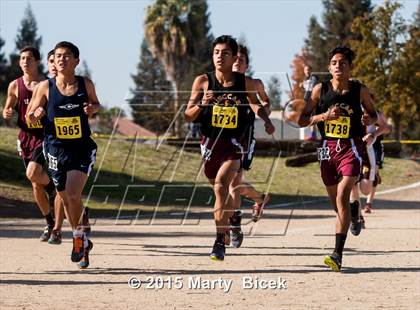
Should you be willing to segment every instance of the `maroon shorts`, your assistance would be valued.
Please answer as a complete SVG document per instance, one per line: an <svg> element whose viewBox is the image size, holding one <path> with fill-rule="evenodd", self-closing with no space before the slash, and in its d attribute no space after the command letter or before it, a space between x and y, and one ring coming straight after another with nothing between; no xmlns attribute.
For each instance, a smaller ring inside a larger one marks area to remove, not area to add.
<svg viewBox="0 0 420 310"><path fill-rule="evenodd" d="M361 153L362 147L362 143L360 139L355 140L353 139L340 139L336 140L322 140L320 149L318 147L318 157L320 161L321 173L322 180L326 186L336 185L343 176L353 176L358 177L361 172L361 168L362 160L359 154Z"/></svg>
<svg viewBox="0 0 420 310"><path fill-rule="evenodd" d="M205 174L208 179L215 179L220 168L225 161L230 160L235 160L242 159L243 155L243 147L235 138L214 140L203 136L201 143L201 153L204 160L204 170Z"/></svg>
<svg viewBox="0 0 420 310"><path fill-rule="evenodd" d="M43 137L38 136L30 134L20 129L18 136L17 145L17 149L20 155L27 164L30 161L35 161L43 165L45 162L42 152L43 141L44 141Z"/></svg>

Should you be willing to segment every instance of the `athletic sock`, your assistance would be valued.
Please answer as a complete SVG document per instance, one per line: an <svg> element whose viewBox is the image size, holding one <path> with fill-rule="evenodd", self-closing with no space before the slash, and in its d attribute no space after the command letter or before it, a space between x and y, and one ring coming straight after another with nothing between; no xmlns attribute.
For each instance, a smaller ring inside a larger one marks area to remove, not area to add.
<svg viewBox="0 0 420 310"><path fill-rule="evenodd" d="M359 212L359 202L360 201L356 200L352 202L350 202L351 213L351 217L354 218L358 216Z"/></svg>
<svg viewBox="0 0 420 310"><path fill-rule="evenodd" d="M341 259L342 255L346 239L347 235L348 234L343 234L337 233L336 236L335 248L334 252L338 254Z"/></svg>
<svg viewBox="0 0 420 310"><path fill-rule="evenodd" d="M48 213L49 214L45 215L45 217L48 227L53 228L55 226L55 222L53 217L51 213L52 212Z"/></svg>
<svg viewBox="0 0 420 310"><path fill-rule="evenodd" d="M217 233L216 239L216 243L220 243L225 244L225 240L224 239L225 233Z"/></svg>

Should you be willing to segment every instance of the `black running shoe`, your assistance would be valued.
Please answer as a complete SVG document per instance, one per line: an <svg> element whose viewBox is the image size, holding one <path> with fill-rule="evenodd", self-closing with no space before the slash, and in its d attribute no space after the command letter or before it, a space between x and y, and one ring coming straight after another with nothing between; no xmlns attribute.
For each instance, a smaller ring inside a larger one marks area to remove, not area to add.
<svg viewBox="0 0 420 310"><path fill-rule="evenodd" d="M342 271L341 270L342 260L340 256L336 253L335 252L331 255L328 255L324 257L324 264L325 264L330 267L333 271L338 272Z"/></svg>
<svg viewBox="0 0 420 310"><path fill-rule="evenodd" d="M362 227L362 223L359 218L359 203L356 199L356 201L350 203L351 213L351 219L350 230L353 235L357 236L360 234Z"/></svg>
<svg viewBox="0 0 420 310"><path fill-rule="evenodd" d="M225 252L225 244L223 243L215 242L213 246L212 252L210 254L210 258L215 261L222 261L224 260Z"/></svg>
<svg viewBox="0 0 420 310"><path fill-rule="evenodd" d="M243 241L243 233L241 229L241 225L242 213L240 210L236 210L233 216L229 219L230 225L230 237L231 241L230 243L233 247L238 248L240 247Z"/></svg>
<svg viewBox="0 0 420 310"><path fill-rule="evenodd" d="M47 242L49 239L51 235L52 229L52 227L46 226L44 229L44 230L41 236L40 237L40 241L43 242Z"/></svg>

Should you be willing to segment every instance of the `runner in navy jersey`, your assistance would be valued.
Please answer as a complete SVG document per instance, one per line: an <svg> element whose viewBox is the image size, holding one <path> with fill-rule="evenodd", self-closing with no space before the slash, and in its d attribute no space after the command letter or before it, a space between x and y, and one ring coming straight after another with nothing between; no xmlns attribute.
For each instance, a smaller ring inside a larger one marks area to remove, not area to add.
<svg viewBox="0 0 420 310"><path fill-rule="evenodd" d="M82 191L95 162L97 146L90 136L90 130L88 122L88 117L99 111L99 103L93 83L89 79L75 75L75 69L79 62L79 50L73 43L63 41L55 45L54 61L58 72L57 77L41 83L39 87L28 115L31 122L36 122L45 115L45 130L44 151L48 164L49 172L67 211L68 220L73 230L73 247L71 255L71 261L79 263L79 268L87 268L89 264L89 252L93 246L83 229L82 221L83 207L81 199Z"/></svg>

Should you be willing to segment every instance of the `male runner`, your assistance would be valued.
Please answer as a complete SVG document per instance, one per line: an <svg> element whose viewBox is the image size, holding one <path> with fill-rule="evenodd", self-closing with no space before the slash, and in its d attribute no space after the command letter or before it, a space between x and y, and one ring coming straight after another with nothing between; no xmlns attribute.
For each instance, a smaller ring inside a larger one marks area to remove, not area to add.
<svg viewBox="0 0 420 310"><path fill-rule="evenodd" d="M363 194L367 196L367 202L364 208L364 213L371 213L371 209L377 184L379 180L379 165L382 161L382 147L374 147L377 140L381 140L383 134L387 134L391 132L392 127L388 122L383 113L378 111L378 117L377 122L373 125L367 126L367 132L363 139L365 146L362 158L363 159L361 177L359 184L354 187L351 194L350 204L359 207L360 205L359 189ZM361 214L361 221L364 223L364 219Z"/></svg>
<svg viewBox="0 0 420 310"><path fill-rule="evenodd" d="M50 209L53 205L55 196L55 189L47 174L43 169L45 161L42 151L42 145L44 137L43 126L40 121L32 124L26 122L25 117L28 105L32 97L32 93L37 85L46 78L38 71L40 60L40 53L38 49L30 46L26 46L20 50L20 57L19 64L22 71L23 75L9 84L5 107L3 110L3 118L10 119L13 114L13 109L17 110L18 116L17 124L20 129L18 136L18 151L23 161L26 171L26 175L32 185L35 200L41 212L46 220L47 224L40 238L41 242L49 239L55 223L52 215ZM45 190L48 194L48 199L45 193Z"/></svg>
<svg viewBox="0 0 420 310"><path fill-rule="evenodd" d="M213 61L216 71L198 76L193 82L191 95L185 113L187 123L198 119L201 124L202 138L201 148L204 161L204 172L209 181L213 186L215 196L214 215L216 226L216 239L210 257L214 260L224 261L225 251L225 245L229 243L229 219L233 214L232 196L228 193L232 192L232 182L236 176L241 166L241 158L243 154L243 147L239 142L249 122L248 114L250 107L260 117L264 120L266 132L270 134L274 133L274 128L263 107L259 104L252 79L241 74L231 71L237 56L238 48L236 41L230 36L224 35L215 39L213 43Z"/></svg>
<svg viewBox="0 0 420 310"><path fill-rule="evenodd" d="M361 160L359 155L361 150L362 139L364 135L364 126L370 125L376 122L377 116L368 88L356 81L350 81L350 72L355 54L349 47L338 46L329 52L329 71L332 76L331 80L316 85L298 120L299 125L303 127L312 124L317 124L322 137L321 146L318 150L322 179L325 185L333 207L337 214L336 219L336 240L334 253L325 257L324 262L335 271L341 271L342 255L350 223L361 228L357 209L350 210L350 193L359 176L361 168ZM362 105L366 113L362 113ZM315 115L312 114L315 109Z"/></svg>
<svg viewBox="0 0 420 310"><path fill-rule="evenodd" d="M269 200L269 195L260 193L255 189L251 183L247 182L244 178L244 170L250 170L254 154L256 142L254 135L254 130L255 114L251 109L248 114L249 118L248 127L247 127L241 142L244 147L244 154L241 168L233 182L233 188L239 189L239 193L236 189L231 195L233 196L234 214L230 219L231 231L231 243L233 247L240 247L243 240L243 235L241 227L242 212L239 210L241 202L240 196L243 196L253 200L255 202L252 208L252 221L257 222L260 218L264 209ZM249 58L247 48L243 45L239 44L237 58L233 66L233 72L245 74L249 66ZM270 102L263 83L260 79L253 79L255 89L262 106L265 108L267 115L270 115Z"/></svg>
<svg viewBox="0 0 420 310"><path fill-rule="evenodd" d="M310 98L313 89L315 85L319 83L319 77L314 74L312 74L312 68L309 64L305 64L304 69L304 73L305 77L304 81L300 85L302 90L304 93L304 101L307 102ZM312 125L311 128L311 135L308 140L315 140L317 139L316 132L316 125Z"/></svg>
<svg viewBox="0 0 420 310"><path fill-rule="evenodd" d="M47 157L48 167L58 193L67 211L67 218L73 230L73 247L71 255L71 261L79 263L79 268L87 268L89 264L89 252L93 245L84 232L82 222L83 207L81 197L84 186L95 162L97 146L90 136L90 130L88 122L88 117L99 110L99 104L94 85L89 79L75 75L75 69L79 62L79 49L72 43L64 41L55 45L54 61L58 72L57 77L41 83L28 115L32 122L37 122L45 113L45 131L44 152Z"/></svg>

